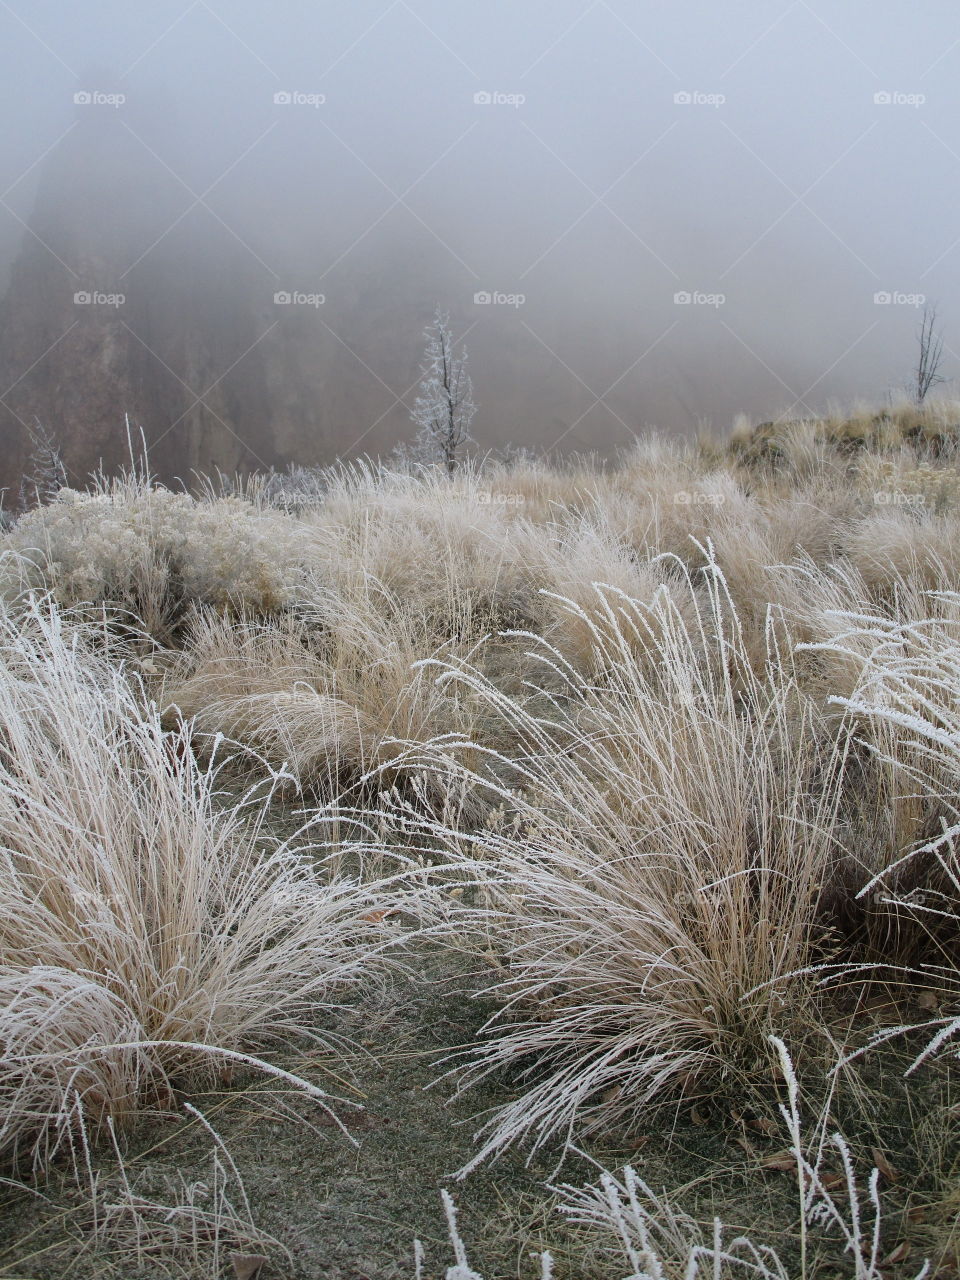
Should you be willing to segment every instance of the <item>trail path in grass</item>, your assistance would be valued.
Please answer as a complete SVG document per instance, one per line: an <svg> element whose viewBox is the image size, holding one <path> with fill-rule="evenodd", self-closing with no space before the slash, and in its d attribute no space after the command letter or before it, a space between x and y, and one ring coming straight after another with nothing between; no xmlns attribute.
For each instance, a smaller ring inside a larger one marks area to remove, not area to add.
<svg viewBox="0 0 960 1280"><path fill-rule="evenodd" d="M182 1105L195 1106L222 1139L241 1173L255 1224L288 1249L292 1263L275 1250L257 1280L390 1280L414 1277L414 1238L424 1245L423 1280L440 1280L453 1262L439 1192L445 1186L455 1198L471 1264L487 1280L539 1280L538 1251L548 1247L556 1258L556 1280L610 1280L626 1272L598 1254L595 1242L563 1225L546 1185L557 1173L559 1149L547 1148L527 1163L525 1150L512 1151L458 1183L452 1175L474 1155L473 1136L485 1111L516 1096L516 1083L501 1075L454 1099L455 1080L438 1081L443 1057L470 1043L495 1006L473 996L490 978L459 956L421 941L410 945L408 971L369 986L358 1001L317 1031L334 1031L343 1038L336 1051L302 1047L270 1060L358 1107L334 1106L353 1142L317 1104L273 1077L225 1078L216 1090L183 1095L166 1114L145 1117L122 1140L127 1178L136 1190L170 1204L170 1183L210 1178L212 1136ZM731 1118L730 1104L685 1101L678 1109L666 1109L628 1146L613 1137L564 1162L558 1179L578 1185L597 1181L597 1163L615 1171L628 1161L657 1192L665 1190L709 1232L716 1212L734 1234L739 1228L790 1253L797 1226L791 1176L761 1170L760 1162L788 1141L768 1119L759 1132ZM0 1180L0 1280L234 1280L228 1257L219 1270L161 1254L140 1268L129 1250L91 1248L93 1217L89 1192L56 1171L31 1191ZM909 1183L900 1131L908 1132L902 1074L905 1063L892 1058L877 1080L876 1123L857 1145L861 1156L875 1144L895 1153ZM120 1184L117 1161L102 1144L91 1159L102 1201L108 1202ZM894 1100L892 1118L880 1121L884 1094ZM912 1106L930 1105L920 1091Z"/></svg>
<svg viewBox="0 0 960 1280"><path fill-rule="evenodd" d="M257 1280L384 1280L414 1276L414 1238L421 1239L425 1251L424 1280L442 1277L453 1260L438 1192L447 1186L457 1202L462 1233L470 1248L471 1263L488 1279L540 1276L533 1254L549 1246L564 1264L557 1274L575 1279L605 1275L600 1261L562 1227L544 1184L556 1170L556 1147L526 1164L526 1152L513 1152L458 1183L450 1177L472 1155L477 1113L511 1096L508 1080L493 1082L451 1102L452 1080L430 1087L439 1074L438 1059L472 1037L492 1009L468 995L477 982L454 957L422 949L412 979L399 978L367 995L363 1004L349 1011L340 1030L354 1042L342 1055L318 1051L286 1055L279 1063L340 1097L361 1103L364 1110L338 1109L356 1145L352 1145L314 1103L274 1080L235 1080L217 1091L188 1096L222 1138L242 1174L256 1225L282 1242L293 1256L293 1267L279 1258ZM210 1279L215 1273L156 1261L142 1270L128 1258L90 1250L90 1200L55 1178L37 1188L48 1200L18 1190L0 1191L0 1280L129 1280L170 1276ZM208 1177L212 1144L209 1134L187 1112L141 1121L125 1142L127 1178L161 1200L168 1179ZM613 1169L629 1159L658 1187L695 1182L709 1168L742 1166L742 1155L723 1132L682 1122L668 1151L665 1131L637 1148L593 1147L590 1154ZM116 1163L101 1148L94 1162L105 1198L117 1184ZM562 1179L580 1183L596 1178L589 1159L571 1158L563 1166ZM748 1189L745 1174L732 1175L740 1196Z"/></svg>

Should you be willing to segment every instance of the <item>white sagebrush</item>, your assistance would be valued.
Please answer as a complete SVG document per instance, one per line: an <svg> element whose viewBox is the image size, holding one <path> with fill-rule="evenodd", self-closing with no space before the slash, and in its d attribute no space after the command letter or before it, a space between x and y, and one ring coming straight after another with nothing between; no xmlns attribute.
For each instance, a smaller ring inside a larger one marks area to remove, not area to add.
<svg viewBox="0 0 960 1280"><path fill-rule="evenodd" d="M133 613L156 636L167 637L189 603L200 602L225 608L273 612L291 602L302 573L302 545L296 520L284 513L235 496L196 498L155 486L142 477L129 476L88 493L62 488L52 501L23 515L0 543L8 554L2 576L7 596L17 591L25 576L29 585L52 592L62 605L106 605Z"/></svg>

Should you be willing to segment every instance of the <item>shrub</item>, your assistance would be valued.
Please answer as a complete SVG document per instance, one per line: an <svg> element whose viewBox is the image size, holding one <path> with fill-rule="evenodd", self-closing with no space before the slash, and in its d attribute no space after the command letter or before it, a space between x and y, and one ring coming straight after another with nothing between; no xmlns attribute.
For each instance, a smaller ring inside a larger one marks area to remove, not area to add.
<svg viewBox="0 0 960 1280"><path fill-rule="evenodd" d="M302 571L302 545L296 521L282 513L231 497L202 500L130 480L93 494L62 489L55 500L24 515L4 539L3 546L17 558L7 557L7 596L20 586L17 563L25 570L27 584L51 591L61 605L96 604L132 612L155 637L168 638L182 619L186 605L197 602L264 613L274 612L291 602Z"/></svg>

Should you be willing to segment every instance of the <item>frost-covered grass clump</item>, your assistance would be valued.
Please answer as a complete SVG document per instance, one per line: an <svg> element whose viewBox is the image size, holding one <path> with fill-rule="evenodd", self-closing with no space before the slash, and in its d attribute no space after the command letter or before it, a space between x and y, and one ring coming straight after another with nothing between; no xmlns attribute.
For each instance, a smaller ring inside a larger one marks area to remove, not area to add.
<svg viewBox="0 0 960 1280"><path fill-rule="evenodd" d="M368 921L399 893L326 876L301 840L279 841L268 833L270 786L232 797L221 793L218 754L201 766L193 754L188 728L164 731L157 709L122 669L91 651L89 635L63 617L50 601L0 614L0 1156L26 1165L45 1163L77 1134L126 1121L144 1107L165 1104L172 1086L203 1081L227 1066L272 1068L250 1056L308 1035L327 1043L318 1015L358 978L379 937Z"/></svg>

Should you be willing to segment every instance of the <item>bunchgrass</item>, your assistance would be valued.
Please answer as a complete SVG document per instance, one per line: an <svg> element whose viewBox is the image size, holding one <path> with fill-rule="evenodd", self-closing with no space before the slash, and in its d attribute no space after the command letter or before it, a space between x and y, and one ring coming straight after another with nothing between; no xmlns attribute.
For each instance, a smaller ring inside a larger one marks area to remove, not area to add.
<svg viewBox="0 0 960 1280"><path fill-rule="evenodd" d="M189 726L164 732L159 713L122 669L91 652L87 636L42 599L0 616L0 1153L18 1164L42 1164L71 1142L81 1120L93 1132L109 1120L118 1125L145 1106L167 1099L171 1086L210 1077L227 1064L256 1067L261 1049L307 1034L330 1041L318 1018L342 990L357 980L376 933L364 917L381 906L385 891L325 877L301 841L271 839L266 826L272 783L229 798L218 782L220 747L201 765L192 752ZM326 1106L321 1090L301 1081L303 1087Z"/></svg>

